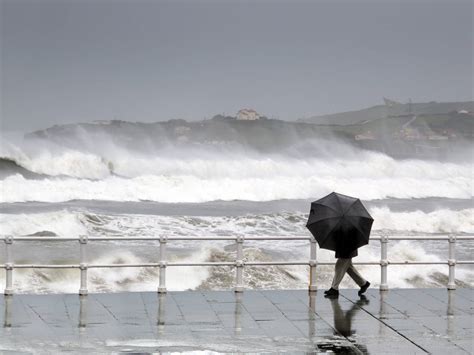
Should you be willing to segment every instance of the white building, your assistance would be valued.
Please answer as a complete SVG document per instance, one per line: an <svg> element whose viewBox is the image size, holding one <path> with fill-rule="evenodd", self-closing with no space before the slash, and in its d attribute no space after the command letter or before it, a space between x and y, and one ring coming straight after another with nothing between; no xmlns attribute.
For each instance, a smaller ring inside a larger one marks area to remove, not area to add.
<svg viewBox="0 0 474 355"><path fill-rule="evenodd" d="M241 109L237 114L236 116L237 120L256 120L260 119L261 115L256 112L255 110L251 109Z"/></svg>

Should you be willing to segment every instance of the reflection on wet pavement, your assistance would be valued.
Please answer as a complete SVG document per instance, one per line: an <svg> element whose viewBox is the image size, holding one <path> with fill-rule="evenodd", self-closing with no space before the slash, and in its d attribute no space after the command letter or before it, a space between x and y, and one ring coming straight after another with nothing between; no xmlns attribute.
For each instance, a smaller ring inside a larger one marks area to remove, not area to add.
<svg viewBox="0 0 474 355"><path fill-rule="evenodd" d="M72 353L129 351L144 353L201 350L220 352L282 352L372 354L389 353L472 353L472 290L464 289L449 291L442 289L397 289L384 292L370 289L366 296L359 297L356 290L342 290L339 299L325 299L321 292L308 293L304 290L248 291L237 293L229 291L206 291L172 292L160 295L150 292L106 294L91 294L87 296L67 295L26 295L0 296L0 317L3 316L3 326L0 330L0 351L53 352L66 350Z"/></svg>

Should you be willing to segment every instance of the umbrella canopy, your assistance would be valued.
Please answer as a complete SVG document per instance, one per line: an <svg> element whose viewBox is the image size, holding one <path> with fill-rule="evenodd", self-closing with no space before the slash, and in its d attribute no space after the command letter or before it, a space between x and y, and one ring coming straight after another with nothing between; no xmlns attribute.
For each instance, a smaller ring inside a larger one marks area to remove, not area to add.
<svg viewBox="0 0 474 355"><path fill-rule="evenodd" d="M341 255L349 255L358 248L368 243L373 220L359 199L334 192L324 197L311 203L311 208L308 220L306 226L315 238L321 248L332 250Z"/></svg>

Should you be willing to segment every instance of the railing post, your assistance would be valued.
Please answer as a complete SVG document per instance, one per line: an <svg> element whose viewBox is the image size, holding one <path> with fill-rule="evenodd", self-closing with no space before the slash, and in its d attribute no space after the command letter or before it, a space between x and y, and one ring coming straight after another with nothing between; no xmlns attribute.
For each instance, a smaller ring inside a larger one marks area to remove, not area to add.
<svg viewBox="0 0 474 355"><path fill-rule="evenodd" d="M234 334L239 335L241 334L242 330L242 313L244 312L244 308L242 304L243 293L239 292L235 292L235 297L234 324Z"/></svg>
<svg viewBox="0 0 474 355"><path fill-rule="evenodd" d="M317 297L315 292L309 292L309 297L308 318L308 338L312 339L317 335L316 328L316 320L318 317L316 314L317 310L316 309L316 299Z"/></svg>
<svg viewBox="0 0 474 355"><path fill-rule="evenodd" d="M167 237L165 236L161 236L159 241L160 243L159 264L160 271L159 274L159 286L157 292L161 294L163 294L167 292L166 285L166 269L167 265L166 258L166 253Z"/></svg>
<svg viewBox="0 0 474 355"><path fill-rule="evenodd" d="M381 238L381 258L380 262L381 268L381 278L380 291L388 291L387 274L388 261L387 257L388 237L387 235L382 235Z"/></svg>
<svg viewBox="0 0 474 355"><path fill-rule="evenodd" d="M236 292L242 292L244 291L243 280L243 270L244 266L243 253L243 247L244 237L239 235L236 239L236 259L235 263L236 269L236 282L234 290Z"/></svg>
<svg viewBox="0 0 474 355"><path fill-rule="evenodd" d="M158 295L158 311L157 320L158 330L159 334L164 332L165 320L166 312L165 314L166 306L166 294L162 293Z"/></svg>
<svg viewBox="0 0 474 355"><path fill-rule="evenodd" d="M13 296L11 295L7 295L4 299L4 322L3 324L4 328L7 328L7 334L3 335L8 337L12 326L12 308Z"/></svg>
<svg viewBox="0 0 474 355"><path fill-rule="evenodd" d="M79 237L80 249L80 284L79 295L84 296L88 294L87 281L88 264L87 263L87 247L88 239L87 235L82 235Z"/></svg>
<svg viewBox="0 0 474 355"><path fill-rule="evenodd" d="M87 297L81 296L79 298L79 320L78 327L83 330L87 325Z"/></svg>
<svg viewBox="0 0 474 355"><path fill-rule="evenodd" d="M4 241L6 250L5 248L6 253L5 266L6 280L6 284L4 292L4 295L13 295L13 267L12 252L13 236L9 235L5 237Z"/></svg>
<svg viewBox="0 0 474 355"><path fill-rule="evenodd" d="M455 270L456 262L455 251L456 239L456 235L452 234L450 235L449 236L449 257L448 261L449 269L449 276L447 288L449 290L454 290L456 289L455 280Z"/></svg>
<svg viewBox="0 0 474 355"><path fill-rule="evenodd" d="M317 244L315 239L314 238L310 238L310 258L309 263L310 269L309 284L308 288L310 292L315 291L317 291L316 279L317 273L316 275L317 259Z"/></svg>

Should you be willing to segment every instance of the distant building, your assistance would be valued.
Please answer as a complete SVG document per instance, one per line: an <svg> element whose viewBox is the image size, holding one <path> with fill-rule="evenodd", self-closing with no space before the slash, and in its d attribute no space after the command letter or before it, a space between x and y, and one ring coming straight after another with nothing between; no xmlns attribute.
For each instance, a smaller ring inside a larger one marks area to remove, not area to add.
<svg viewBox="0 0 474 355"><path fill-rule="evenodd" d="M256 112L255 110L251 109L242 109L237 113L236 118L238 120L257 120L261 118L261 115Z"/></svg>

